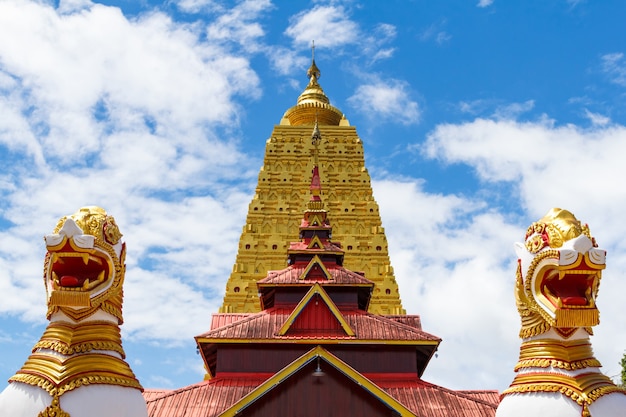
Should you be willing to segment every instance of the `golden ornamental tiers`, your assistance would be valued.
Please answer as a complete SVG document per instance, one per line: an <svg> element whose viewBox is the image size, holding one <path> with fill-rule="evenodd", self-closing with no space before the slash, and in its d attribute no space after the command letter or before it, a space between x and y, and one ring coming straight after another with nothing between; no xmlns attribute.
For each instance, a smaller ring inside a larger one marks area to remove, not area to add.
<svg viewBox="0 0 626 417"><path fill-rule="evenodd" d="M298 104L287 111L280 124L275 126L270 137L266 142L264 162L259 172L257 188L250 204L240 239L237 257L227 284L221 312L243 313L260 311L260 305L256 283L267 276L267 271L283 269L290 242L299 240L298 226L307 207L317 209L322 201L308 201L311 192L324 192L324 205L333 228L333 239L343 242L345 253L345 265L348 269L362 273L375 283L368 311L375 314L406 314L401 302L398 287L389 258L387 240L380 216L379 207L374 198L369 174L365 165L363 144L356 131L336 108L332 107L318 82L320 71L313 59L308 74L310 81L298 100ZM311 190L311 173L315 166L319 171L319 189Z"/></svg>
<svg viewBox="0 0 626 417"><path fill-rule="evenodd" d="M301 125L310 125L316 122L320 124L337 126L341 124L348 124L341 111L331 105L329 100L318 82L321 73L313 57L311 65L306 73L309 78L309 82L302 94L298 97L297 104L286 111L284 115L282 124L289 124L294 126Z"/></svg>
<svg viewBox="0 0 626 417"><path fill-rule="evenodd" d="M495 417L519 417L533 415L545 417L620 417L626 415L626 391L615 385L611 379L600 372L600 363L594 356L590 340L591 327L599 324L599 313L596 302L602 271L605 267L606 252L598 247L586 224L582 224L570 211L555 208L529 227L525 236L525 242L516 244L518 267L516 275L515 298L521 321L520 335L522 342L514 380L504 393Z"/></svg>

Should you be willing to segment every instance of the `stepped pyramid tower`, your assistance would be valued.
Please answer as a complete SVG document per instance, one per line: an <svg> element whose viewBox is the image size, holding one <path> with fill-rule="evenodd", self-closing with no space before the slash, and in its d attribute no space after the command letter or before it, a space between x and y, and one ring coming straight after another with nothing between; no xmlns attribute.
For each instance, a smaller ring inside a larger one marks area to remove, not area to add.
<svg viewBox="0 0 626 417"><path fill-rule="evenodd" d="M226 291L220 313L243 313L256 312L261 309L257 292L257 281L266 277L268 271L283 268L290 242L298 240L298 227L309 190L311 173L313 169L315 146L311 138L311 131L316 124L319 138L319 167L329 219L334 226L334 239L343 243L346 268L362 273L375 283L369 309L374 314L404 314L393 269L390 262L386 237L365 164L363 144L356 131L340 110L332 106L318 81L321 74L313 55L312 63L307 72L309 82L294 106L287 110L267 141L263 165L260 170L256 192L249 206L246 222L241 235L235 263L227 284Z"/></svg>

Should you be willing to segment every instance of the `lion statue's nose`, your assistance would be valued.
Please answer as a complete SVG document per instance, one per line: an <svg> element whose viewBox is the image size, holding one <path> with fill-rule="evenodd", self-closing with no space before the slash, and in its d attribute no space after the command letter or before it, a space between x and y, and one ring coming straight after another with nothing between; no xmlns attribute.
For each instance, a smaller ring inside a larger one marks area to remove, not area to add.
<svg viewBox="0 0 626 417"><path fill-rule="evenodd" d="M83 230L79 227L73 219L69 218L67 219L66 219L63 225L59 231L59 234L64 235L68 237L72 237L76 235L80 235L84 234Z"/></svg>

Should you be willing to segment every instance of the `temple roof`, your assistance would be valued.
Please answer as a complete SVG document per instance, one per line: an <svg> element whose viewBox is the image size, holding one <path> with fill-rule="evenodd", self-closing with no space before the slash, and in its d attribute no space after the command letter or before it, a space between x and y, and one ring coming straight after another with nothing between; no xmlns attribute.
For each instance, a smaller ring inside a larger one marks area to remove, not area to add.
<svg viewBox="0 0 626 417"><path fill-rule="evenodd" d="M494 416L499 400L499 393L493 390L473 391L453 391L437 385L413 378L394 377L390 378L383 375L371 375L367 378L388 394L404 405L414 414L421 417L447 417L452 416L477 417ZM143 394L147 401L149 417L180 417L184 411L185 417L214 417L223 413L234 403L241 400L262 384L270 376L262 375L246 375L241 377L217 378L195 384L170 392L146 390ZM184 410L185 405L194 403L194 408Z"/></svg>
<svg viewBox="0 0 626 417"><path fill-rule="evenodd" d="M354 331L355 336L339 335L331 333L322 329L315 334L311 333L305 337L298 335L278 335L280 330L292 313L293 308L273 308L253 314L227 325L196 336L196 340L200 343L222 342L227 339L231 343L271 342L280 343L290 343L297 340L307 339L313 344L323 341L327 343L342 340L342 342L363 343L369 341L380 341L386 344L411 344L420 345L425 344L437 346L441 339L433 335L394 319L372 314L358 310L342 311L342 315L345 320Z"/></svg>
<svg viewBox="0 0 626 417"><path fill-rule="evenodd" d="M322 243L321 249L325 252L344 253L343 249L339 243L327 241ZM291 253L300 252L305 252L311 249L307 243L301 241L299 242L290 242L288 251Z"/></svg>
<svg viewBox="0 0 626 417"><path fill-rule="evenodd" d="M315 279L302 278L308 265L307 263L300 263L278 271L269 271L267 277L257 282L258 287L269 286L273 286L278 284L285 285L289 284L309 286L321 280ZM374 283L364 277L360 274L335 265L326 269L332 278L322 282L323 286L332 285L337 285L364 286L373 287Z"/></svg>

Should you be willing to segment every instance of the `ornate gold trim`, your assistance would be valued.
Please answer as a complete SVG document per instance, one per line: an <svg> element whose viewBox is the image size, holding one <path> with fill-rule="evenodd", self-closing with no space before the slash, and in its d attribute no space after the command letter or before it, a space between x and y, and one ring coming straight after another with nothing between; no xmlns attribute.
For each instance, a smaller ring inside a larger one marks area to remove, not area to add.
<svg viewBox="0 0 626 417"><path fill-rule="evenodd" d="M67 322L51 322L46 329L39 342L34 345L33 352L40 348L49 349L64 355L69 355L88 352L94 350L107 350L117 352L124 358L125 353L121 345L121 336L119 327L113 323L102 321L94 321L80 324L71 324Z"/></svg>
<svg viewBox="0 0 626 417"><path fill-rule="evenodd" d="M547 392L560 393L568 397L583 407L590 405L595 401L604 395L616 392L626 394L625 390L615 385L610 378L598 372L587 373L578 375L571 375L556 373L532 373L518 374L514 379L510 387L503 391L502 396L514 393L541 392Z"/></svg>
<svg viewBox="0 0 626 417"><path fill-rule="evenodd" d="M516 272L516 276L515 295L517 308L521 319L521 328L518 336L523 339L529 338L547 332L551 327L550 323L546 320L545 313L541 310L532 297L529 297L527 292L530 288L530 279L524 280L521 269L521 265L518 261L518 266ZM546 257L555 255L558 251L546 251L539 257L534 258L529 268L529 271L534 271L536 264Z"/></svg>
<svg viewBox="0 0 626 417"><path fill-rule="evenodd" d="M583 369L589 367L601 367L600 363L594 356L590 341L588 339L568 341L562 341L551 339L541 339L537 340L523 342L520 348L520 354L518 363L515 368L515 372L522 368L533 367L537 367L546 368L551 366L557 368L569 370Z"/></svg>
<svg viewBox="0 0 626 417"><path fill-rule="evenodd" d="M135 388L144 390L127 363L123 360L106 354L97 354L79 355L66 358L61 358L53 354L35 353L30 356L22 367L9 381L21 382L42 388L53 396L60 396L64 393L83 385L100 384L116 385Z"/></svg>
<svg viewBox="0 0 626 417"><path fill-rule="evenodd" d="M520 369L533 367L546 368L550 367L568 370L575 370L584 369L588 367L600 367L601 363L596 359L594 359L571 362L562 361L554 359L535 359L519 360L514 369L516 371L520 370Z"/></svg>

